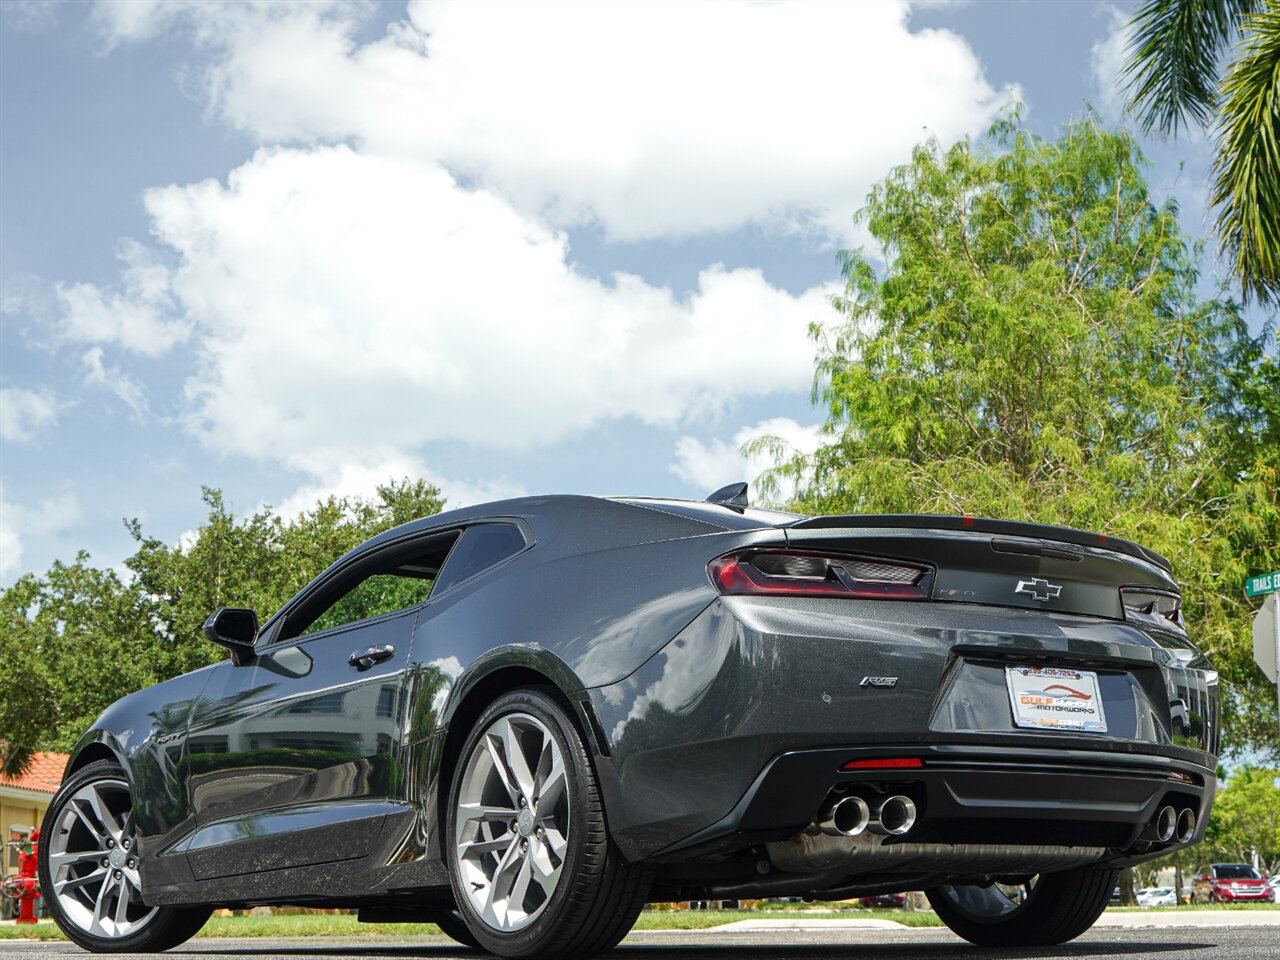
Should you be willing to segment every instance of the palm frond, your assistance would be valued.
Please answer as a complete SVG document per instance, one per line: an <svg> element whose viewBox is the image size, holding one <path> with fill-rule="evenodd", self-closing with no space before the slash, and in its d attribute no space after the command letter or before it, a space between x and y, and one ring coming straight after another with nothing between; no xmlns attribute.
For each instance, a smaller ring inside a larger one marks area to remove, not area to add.
<svg viewBox="0 0 1280 960"><path fill-rule="evenodd" d="M20 777L26 770L34 756L34 752L29 748L20 746L4 741L0 741L0 775L13 779Z"/></svg>
<svg viewBox="0 0 1280 960"><path fill-rule="evenodd" d="M1132 19L1133 39L1123 73L1132 111L1145 132L1158 128L1163 134L1174 134L1190 122L1204 126L1211 121L1218 101L1220 57L1236 35L1242 18L1264 4L1265 0L1146 0Z"/></svg>
<svg viewBox="0 0 1280 960"><path fill-rule="evenodd" d="M1216 227L1221 244L1247 297L1280 305L1280 4L1271 0L1266 9L1245 19L1239 51L1223 82L1220 122L1220 139L1214 167L1215 179L1212 204L1219 209Z"/></svg>

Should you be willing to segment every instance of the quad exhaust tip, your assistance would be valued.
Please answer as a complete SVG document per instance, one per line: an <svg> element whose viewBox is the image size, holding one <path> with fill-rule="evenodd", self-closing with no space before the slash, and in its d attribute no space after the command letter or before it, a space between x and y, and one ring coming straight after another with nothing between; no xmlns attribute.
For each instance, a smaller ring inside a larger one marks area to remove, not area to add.
<svg viewBox="0 0 1280 960"><path fill-rule="evenodd" d="M883 835L898 836L905 834L913 828L917 818L917 809L913 799L904 795L892 795L879 802L868 824L868 829L875 833Z"/></svg>
<svg viewBox="0 0 1280 960"><path fill-rule="evenodd" d="M1189 843L1195 835L1197 824L1197 816L1191 808L1185 808L1177 815L1176 826L1177 839L1179 843Z"/></svg>
<svg viewBox="0 0 1280 960"><path fill-rule="evenodd" d="M1178 819L1178 814L1171 805L1165 805L1158 812L1153 824L1155 839L1163 843L1171 841L1177 829Z"/></svg>
<svg viewBox="0 0 1280 960"><path fill-rule="evenodd" d="M856 837L866 830L871 819L870 807L863 798L856 796L849 796L838 801L826 808L818 817L817 826L822 833L833 836Z"/></svg>

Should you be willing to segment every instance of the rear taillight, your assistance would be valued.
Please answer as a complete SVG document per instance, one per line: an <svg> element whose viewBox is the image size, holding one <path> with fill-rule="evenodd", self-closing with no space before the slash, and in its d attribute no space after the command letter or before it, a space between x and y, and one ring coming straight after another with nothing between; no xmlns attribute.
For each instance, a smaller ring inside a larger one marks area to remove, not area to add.
<svg viewBox="0 0 1280 960"><path fill-rule="evenodd" d="M1180 631L1184 630L1180 610L1180 597L1174 593L1154 590L1144 587L1122 587L1120 591L1127 619L1163 626L1165 622L1171 624Z"/></svg>
<svg viewBox="0 0 1280 960"><path fill-rule="evenodd" d="M776 595L850 598L923 599L927 597L929 567L885 559L820 554L803 551L751 550L720 557L710 563L708 569L713 582L722 595Z"/></svg>

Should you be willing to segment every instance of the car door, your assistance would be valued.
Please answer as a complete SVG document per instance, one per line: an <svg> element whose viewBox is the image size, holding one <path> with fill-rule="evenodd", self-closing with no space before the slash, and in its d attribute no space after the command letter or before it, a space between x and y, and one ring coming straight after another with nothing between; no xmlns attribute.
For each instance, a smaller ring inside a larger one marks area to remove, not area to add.
<svg viewBox="0 0 1280 960"><path fill-rule="evenodd" d="M406 720L405 683L418 613L458 533L447 532L357 558L319 578L264 628L251 661L240 667L228 662L218 667L194 708L188 732L188 790L197 825L184 847L197 880L358 858L371 853L387 814L401 809L403 790L402 752Z"/></svg>

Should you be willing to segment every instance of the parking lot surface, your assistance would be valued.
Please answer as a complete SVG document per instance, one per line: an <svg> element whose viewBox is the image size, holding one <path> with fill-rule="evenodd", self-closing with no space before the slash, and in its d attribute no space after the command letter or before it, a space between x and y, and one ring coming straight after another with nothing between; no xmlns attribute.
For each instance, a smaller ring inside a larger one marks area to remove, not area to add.
<svg viewBox="0 0 1280 960"><path fill-rule="evenodd" d="M986 950L968 944L941 928L889 930L814 929L743 932L650 932L633 934L609 956L621 960L836 960L872 960L876 958L955 958L959 960L1016 960L1020 958L1151 958L1155 960L1273 960L1280 955L1280 922L1239 927L1096 928L1076 941L1057 947L1022 950ZM481 955L463 950L443 937L423 937L382 941L263 938L196 940L163 955L170 957L216 958L244 957L253 960L300 960L304 958L355 958L359 960L386 960L414 957L430 960L472 960ZM88 955L68 943L1 941L0 960L19 960ZM156 956L116 954L119 958Z"/></svg>

